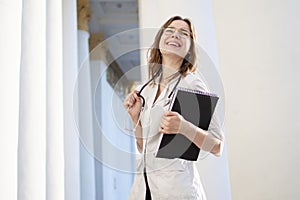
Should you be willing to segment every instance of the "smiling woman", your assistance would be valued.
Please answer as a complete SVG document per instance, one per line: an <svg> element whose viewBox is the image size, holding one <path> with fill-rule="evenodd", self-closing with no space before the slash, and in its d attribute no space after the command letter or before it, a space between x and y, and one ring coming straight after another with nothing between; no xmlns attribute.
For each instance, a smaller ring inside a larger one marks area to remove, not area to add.
<svg viewBox="0 0 300 200"><path fill-rule="evenodd" d="M189 19L182 19L179 15L169 19L161 28L158 32L155 38L154 42L148 52L149 74L152 78L154 74L159 68L159 64L163 64L162 59L166 59L164 61L165 63L170 62L170 68L178 68L178 61L181 66L179 70L184 76L188 70L194 73L196 62L196 50L195 43L196 37L194 28L191 23ZM189 37L180 36L185 35L181 33L188 33ZM172 49L172 44L178 47ZM169 56L162 56L163 52L165 55L169 53ZM174 67L171 63L175 63Z"/></svg>
<svg viewBox="0 0 300 200"><path fill-rule="evenodd" d="M174 20L169 26L164 29L159 45L159 49L161 50L161 53L171 53L175 54L171 57L173 58L177 57L180 59L184 58L187 54L190 48L191 44L190 29L188 24L184 21L178 20Z"/></svg>
<svg viewBox="0 0 300 200"><path fill-rule="evenodd" d="M207 88L202 80L195 76L196 62L195 34L194 29L189 19L185 19L179 16L176 16L169 19L159 30L151 47L148 52L148 57L149 81L138 90L131 92L126 98L124 102L124 106L128 112L135 128L134 130L137 146L140 153L142 153L142 159L137 160L137 172L129 199L183 199L202 200L206 199L198 173L195 162L182 159L171 159L159 158L155 156L160 139L163 134L182 134L201 149L219 157L222 151L223 135L221 128L221 124L213 123L207 131L200 129L182 117L179 113L168 111L169 105L167 100L171 98L175 89L179 87L196 90L207 91Z"/></svg>

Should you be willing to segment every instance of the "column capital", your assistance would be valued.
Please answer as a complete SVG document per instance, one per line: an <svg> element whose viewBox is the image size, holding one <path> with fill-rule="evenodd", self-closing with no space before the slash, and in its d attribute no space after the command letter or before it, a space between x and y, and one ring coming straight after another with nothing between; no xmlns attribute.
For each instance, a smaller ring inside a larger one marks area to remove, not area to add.
<svg viewBox="0 0 300 200"><path fill-rule="evenodd" d="M89 0L77 0L77 15L78 29L80 30L84 30L88 32L89 30L88 23L91 17L91 11L89 6Z"/></svg>

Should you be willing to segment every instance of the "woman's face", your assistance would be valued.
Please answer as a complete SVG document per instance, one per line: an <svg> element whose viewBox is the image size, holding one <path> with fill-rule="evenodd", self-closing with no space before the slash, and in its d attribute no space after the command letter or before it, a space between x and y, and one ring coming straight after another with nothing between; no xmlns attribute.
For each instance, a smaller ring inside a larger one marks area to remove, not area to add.
<svg viewBox="0 0 300 200"><path fill-rule="evenodd" d="M164 30L159 43L159 48L163 56L178 56L182 58L183 59L186 55L190 48L191 44L191 35L189 26L185 21L181 20L175 20Z"/></svg>

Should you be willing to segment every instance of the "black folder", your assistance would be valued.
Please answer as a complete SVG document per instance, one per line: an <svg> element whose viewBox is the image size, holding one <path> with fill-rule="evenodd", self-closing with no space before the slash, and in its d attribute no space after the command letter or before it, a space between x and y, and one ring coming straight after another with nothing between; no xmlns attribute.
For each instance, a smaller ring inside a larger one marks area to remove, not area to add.
<svg viewBox="0 0 300 200"><path fill-rule="evenodd" d="M200 128L204 130L208 130L209 125L217 103L219 98L216 94L214 94L197 90L193 90L182 88L177 88L174 93L170 106L170 110L175 111L182 115L186 120L192 123ZM187 138L181 134L163 134L158 149L156 156L162 158L167 158L171 159L175 158L179 158L187 160L196 161L198 157L200 150L198 147Z"/></svg>

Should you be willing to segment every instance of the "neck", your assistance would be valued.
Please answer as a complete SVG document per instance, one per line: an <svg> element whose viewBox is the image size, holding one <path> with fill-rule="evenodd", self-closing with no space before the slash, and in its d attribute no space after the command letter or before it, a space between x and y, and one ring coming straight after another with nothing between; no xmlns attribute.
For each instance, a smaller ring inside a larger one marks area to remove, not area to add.
<svg viewBox="0 0 300 200"><path fill-rule="evenodd" d="M163 70L162 71L162 80L171 78L172 80L172 75L179 71L180 68L183 60L181 59L183 58L177 58L171 57L173 58L164 57L162 61Z"/></svg>
<svg viewBox="0 0 300 200"><path fill-rule="evenodd" d="M180 57L179 57L171 56L173 57L165 56L164 56L162 60L162 64L164 67L171 68L175 70L179 70L180 67L183 61L184 60Z"/></svg>

